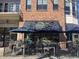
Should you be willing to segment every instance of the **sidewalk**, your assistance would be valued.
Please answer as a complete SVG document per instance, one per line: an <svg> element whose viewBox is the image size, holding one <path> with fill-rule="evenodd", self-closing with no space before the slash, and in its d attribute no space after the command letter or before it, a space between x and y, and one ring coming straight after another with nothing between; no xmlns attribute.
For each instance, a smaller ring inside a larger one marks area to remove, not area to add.
<svg viewBox="0 0 79 59"><path fill-rule="evenodd" d="M0 48L0 56L3 56L4 48Z"/></svg>
<svg viewBox="0 0 79 59"><path fill-rule="evenodd" d="M0 57L0 59L37 59L39 57L37 56L27 56L25 57L21 56L17 56L15 57ZM51 59L79 59L79 58L75 57L66 57L62 56L59 58L54 57ZM44 59L50 59L48 57L46 58L41 58Z"/></svg>
<svg viewBox="0 0 79 59"><path fill-rule="evenodd" d="M71 57L61 56L60 59L79 59L78 57Z"/></svg>
<svg viewBox="0 0 79 59"><path fill-rule="evenodd" d="M37 57L35 56L27 56L25 57L21 56L17 56L15 57L0 57L0 59L37 59Z"/></svg>
<svg viewBox="0 0 79 59"><path fill-rule="evenodd" d="M4 48L0 48L0 59L36 59L40 56L37 55L27 56L23 57L25 56L13 56L15 57L11 56L7 56L3 57L3 54ZM63 56L59 57L59 58L51 56L53 57L50 58L55 59L79 59L78 57L73 57ZM49 57L45 57L47 58L41 58L44 59L49 59Z"/></svg>

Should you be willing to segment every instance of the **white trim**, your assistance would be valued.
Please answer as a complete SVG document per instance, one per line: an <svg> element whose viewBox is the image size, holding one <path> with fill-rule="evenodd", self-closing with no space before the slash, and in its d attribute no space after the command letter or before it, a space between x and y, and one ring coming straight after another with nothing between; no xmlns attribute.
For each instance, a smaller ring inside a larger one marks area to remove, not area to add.
<svg viewBox="0 0 79 59"><path fill-rule="evenodd" d="M16 4L14 2L13 8L13 12L16 12Z"/></svg>
<svg viewBox="0 0 79 59"><path fill-rule="evenodd" d="M0 14L18 14L18 12L0 12Z"/></svg>

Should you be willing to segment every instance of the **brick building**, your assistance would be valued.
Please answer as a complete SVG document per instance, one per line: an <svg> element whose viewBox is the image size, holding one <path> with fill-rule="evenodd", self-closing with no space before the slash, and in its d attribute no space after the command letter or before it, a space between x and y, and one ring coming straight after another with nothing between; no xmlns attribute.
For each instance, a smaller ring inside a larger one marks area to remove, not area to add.
<svg viewBox="0 0 79 59"><path fill-rule="evenodd" d="M5 35L5 39L9 39L10 37L10 33L8 31L15 28L21 27L25 27L29 29L29 28L34 29L40 30L44 29L47 30L45 29L49 30L47 29L56 30L60 30L64 31L65 29L65 24L64 9L64 0L59 0L61 1L57 0L0 0L0 39L3 40ZM39 32L38 37L41 37L41 39L44 35L44 34L47 35L47 38L54 39L54 43L56 38L57 39L58 43L60 43L60 45L63 49L64 48L66 47L66 43L65 34L61 33L52 34L52 35L44 33L42 36L39 35L41 35ZM18 34L17 36L14 32L13 34L12 39L23 40L25 35L22 33L18 33Z"/></svg>
<svg viewBox="0 0 79 59"><path fill-rule="evenodd" d="M32 27L36 26L37 29L38 29L42 28L41 29L45 26L45 23L51 23L55 22L59 24L60 28L62 31L65 30L65 25L64 10L64 0L22 0L20 1L21 5L21 9L22 21L19 21L19 27L21 27L30 27L26 25L26 26L24 25L28 23L31 25L34 25L30 23L38 23L36 25L32 26ZM66 44L65 41L66 43L65 35L61 33L57 33L59 34L58 37L58 38L61 48L66 48ZM19 32L17 39L23 39L24 38L24 34L20 33ZM55 28L55 25L52 25L53 27L54 30ZM53 35L50 37L54 37ZM59 29L56 28L58 31ZM37 28L37 27L41 27L39 28ZM57 36L58 35L55 36L56 38Z"/></svg>

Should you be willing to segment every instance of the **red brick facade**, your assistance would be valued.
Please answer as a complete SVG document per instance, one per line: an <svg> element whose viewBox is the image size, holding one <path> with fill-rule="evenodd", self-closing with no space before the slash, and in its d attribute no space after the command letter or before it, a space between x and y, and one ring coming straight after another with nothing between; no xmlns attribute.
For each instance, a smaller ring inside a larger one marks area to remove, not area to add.
<svg viewBox="0 0 79 59"><path fill-rule="evenodd" d="M47 11L42 12L44 11L38 11L36 8L37 0L31 0L31 2L32 6L30 7L32 7L30 12L26 11L26 5L25 1L27 0L21 0L21 10L23 14L23 21L52 21L56 20L59 21L60 24L63 28L65 23L64 16L64 0L59 1L59 4L58 11L54 11L53 9L53 5L51 1L52 0L47 0L48 5L47 6Z"/></svg>
<svg viewBox="0 0 79 59"><path fill-rule="evenodd" d="M20 4L21 2L21 10L23 18L23 22L26 21L58 21L60 25L62 28L62 30L65 30L65 24L64 11L64 0L58 0L59 2L58 6L59 4L58 8L58 11L54 11L53 9L53 5L51 1L54 1L52 0L47 0L47 11L39 11L36 9L37 5L37 0L31 0L31 11L27 12L29 11L26 11L26 0L21 0ZM67 44L60 44L60 45L62 48L67 46L65 45ZM22 22L21 24L18 25L21 26L22 26ZM65 39L64 38L60 38L63 39L64 39L64 43L65 41ZM61 41L61 40L60 40L60 41Z"/></svg>

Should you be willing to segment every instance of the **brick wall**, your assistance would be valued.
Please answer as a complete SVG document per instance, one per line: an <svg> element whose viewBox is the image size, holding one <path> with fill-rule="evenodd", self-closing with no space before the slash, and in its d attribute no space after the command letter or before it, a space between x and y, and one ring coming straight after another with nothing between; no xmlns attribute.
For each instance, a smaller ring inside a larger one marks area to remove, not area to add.
<svg viewBox="0 0 79 59"><path fill-rule="evenodd" d="M30 12L26 11L26 2L25 1L27 0L22 0L20 1L21 3L21 11L23 15L23 21L58 21L60 25L62 28L62 30L65 30L65 24L64 11L64 0L59 0L59 6L58 11L54 11L53 9L53 5L51 1L51 0L46 1L48 2L47 8L47 11L38 11L36 8L36 6L37 2L36 4L37 0L31 0L31 2L32 6L30 7L32 7ZM60 44L60 46L62 46L66 47L66 44L62 44L64 45ZM66 41L65 39L64 41Z"/></svg>
<svg viewBox="0 0 79 59"><path fill-rule="evenodd" d="M63 28L65 23L63 22L65 22L64 17L64 0L59 0L59 7L58 11L54 11L53 8L53 6L51 0L46 1L48 2L47 11L42 12L44 11L37 11L36 6L36 1L38 0L31 0L32 7L30 12L26 11L26 5L25 1L27 0L21 0L21 10L23 14L23 20L26 21L52 21L56 20L59 21L60 24Z"/></svg>

